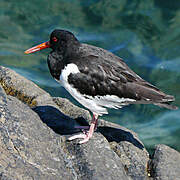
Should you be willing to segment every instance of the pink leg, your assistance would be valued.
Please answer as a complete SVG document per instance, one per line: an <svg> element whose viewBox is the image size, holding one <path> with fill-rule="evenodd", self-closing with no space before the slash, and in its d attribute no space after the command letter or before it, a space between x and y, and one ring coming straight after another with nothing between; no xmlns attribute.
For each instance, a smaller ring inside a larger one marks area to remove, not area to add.
<svg viewBox="0 0 180 180"><path fill-rule="evenodd" d="M82 138L83 140L80 141L79 144L82 144L86 142L91 138L93 134L95 129L96 129L97 125L98 115L94 114L93 113L93 118L90 126L89 131L84 131L84 133L83 134L75 135L69 138L68 140L73 140L78 138Z"/></svg>

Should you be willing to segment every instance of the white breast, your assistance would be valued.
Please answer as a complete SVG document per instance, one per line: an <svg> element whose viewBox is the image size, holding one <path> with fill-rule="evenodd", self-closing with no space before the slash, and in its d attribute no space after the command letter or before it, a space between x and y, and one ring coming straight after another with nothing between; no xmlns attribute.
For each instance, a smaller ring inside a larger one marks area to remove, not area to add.
<svg viewBox="0 0 180 180"><path fill-rule="evenodd" d="M134 99L124 98L120 98L114 95L97 96L91 97L93 96L88 96L84 94L80 94L78 90L74 88L71 84L68 83L68 77L71 73L73 74L80 73L79 69L78 68L76 64L70 63L72 64L68 64L62 71L60 77L60 82L63 87L79 102L88 109L92 112L97 114L99 115L108 114L106 107L107 108L116 108L114 109L120 108L124 105L128 105L131 102L135 101Z"/></svg>
<svg viewBox="0 0 180 180"><path fill-rule="evenodd" d="M61 83L66 83L68 79L68 77L72 72L72 74L79 73L80 72L77 66L78 65L76 65L72 63L70 64L69 64L63 69L61 73L60 78Z"/></svg>
<svg viewBox="0 0 180 180"><path fill-rule="evenodd" d="M74 97L77 101L90 110L90 111L100 115L104 114L108 114L107 109L103 107L96 104L96 102L91 99L87 98L85 98L85 95L80 94L72 85L68 83L68 77L71 73L75 74L80 72L76 64L70 63L72 64L68 64L62 71L60 77L60 84Z"/></svg>

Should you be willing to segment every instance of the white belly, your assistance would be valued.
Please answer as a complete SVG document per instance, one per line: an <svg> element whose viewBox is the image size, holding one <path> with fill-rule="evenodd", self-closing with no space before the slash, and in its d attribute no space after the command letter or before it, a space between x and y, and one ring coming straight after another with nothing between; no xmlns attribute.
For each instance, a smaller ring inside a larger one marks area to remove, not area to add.
<svg viewBox="0 0 180 180"><path fill-rule="evenodd" d="M96 96L92 97L84 94L80 94L78 90L68 83L68 76L72 73L80 73L78 66L72 63L70 64L69 64L63 69L61 74L60 77L60 83L75 99L85 107L90 110L90 111L99 115L108 114L106 107L107 108L116 108L114 109L120 108L124 105L128 105L128 102L132 102L135 101L135 100L127 98L120 98L114 95Z"/></svg>
<svg viewBox="0 0 180 180"><path fill-rule="evenodd" d="M71 63L72 64L68 64L62 71L62 72L60 76L60 84L74 97L77 101L90 110L90 111L99 115L106 114L108 114L107 109L103 107L96 104L97 103L92 100L93 99L85 98L85 96L79 93L73 86L68 83L68 76L72 73L80 73L79 69L78 68L75 64Z"/></svg>

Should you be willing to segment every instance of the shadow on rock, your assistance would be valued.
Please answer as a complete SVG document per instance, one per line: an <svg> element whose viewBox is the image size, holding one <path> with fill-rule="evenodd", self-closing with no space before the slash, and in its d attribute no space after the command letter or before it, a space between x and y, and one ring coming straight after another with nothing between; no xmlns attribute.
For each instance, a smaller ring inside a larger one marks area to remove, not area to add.
<svg viewBox="0 0 180 180"><path fill-rule="evenodd" d="M74 129L76 122L75 120L69 117L64 114L58 109L52 106L48 106L49 105L45 106L38 106L32 109L39 115L39 116L42 121L49 126L52 130L61 135L66 135L79 132L77 129Z"/></svg>
<svg viewBox="0 0 180 180"><path fill-rule="evenodd" d="M144 149L144 147L142 143L135 137L134 136L131 132L123 130L118 128L110 127L98 127L98 131L110 142L114 141L118 143L122 141L126 141L131 143L135 146L140 149Z"/></svg>
<svg viewBox="0 0 180 180"><path fill-rule="evenodd" d="M80 132L80 130L73 127L76 125L88 125L87 121L83 118L78 117L80 118L73 119L68 116L67 116L64 114L58 109L56 107L50 106L46 105L48 106L38 106L32 109L39 115L39 116L43 122L47 124L52 130L61 135L69 135ZM119 128L110 127L106 126L101 126L97 128L98 133L99 132L110 142L114 141L118 143L122 141L127 141L131 143L135 146L139 148L139 149L143 149L144 147L133 135L130 131L126 131Z"/></svg>

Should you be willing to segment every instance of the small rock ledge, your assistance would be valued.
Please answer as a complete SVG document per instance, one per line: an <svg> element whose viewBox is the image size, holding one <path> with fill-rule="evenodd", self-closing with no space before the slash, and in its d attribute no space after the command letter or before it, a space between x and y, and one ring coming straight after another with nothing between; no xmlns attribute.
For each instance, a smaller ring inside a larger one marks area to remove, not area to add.
<svg viewBox="0 0 180 180"><path fill-rule="evenodd" d="M98 128L92 139L87 143L79 146L76 141L68 142L66 137L79 132L73 127L76 125L88 125L91 118L89 112L74 105L68 99L58 98L53 98L46 92L30 81L26 79L10 69L0 66L0 158L0 180L25 180L34 179L43 180L47 179L52 180L115 180L146 180L150 179L163 180L176 180L180 179L180 153L165 145L156 145L152 160L149 155L143 144L138 138L136 133L119 125L105 121L100 118Z"/></svg>

